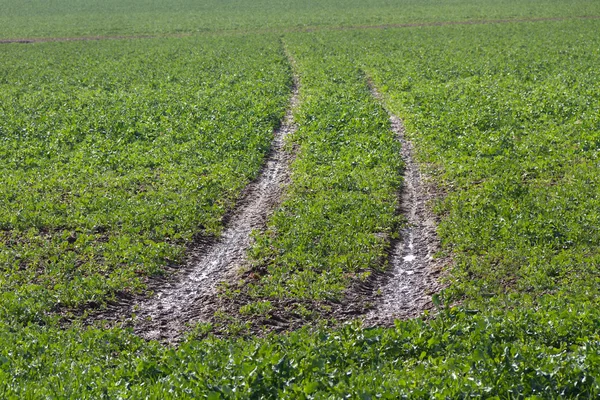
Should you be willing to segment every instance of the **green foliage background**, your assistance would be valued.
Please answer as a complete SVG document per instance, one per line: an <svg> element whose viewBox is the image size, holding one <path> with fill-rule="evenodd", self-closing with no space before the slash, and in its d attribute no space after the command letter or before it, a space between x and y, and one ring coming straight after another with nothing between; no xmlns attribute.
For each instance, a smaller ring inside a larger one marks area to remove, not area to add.
<svg viewBox="0 0 600 400"><path fill-rule="evenodd" d="M157 3L144 6L133 2L100 6L65 1L50 9L43 3L6 3L2 37L197 32L193 37L120 41L1 45L0 81L0 398L465 398L596 398L600 392L598 288L600 107L598 20L580 20L306 33L236 35L216 31L293 28L303 25L354 25L492 18L600 15L596 2L437 2L349 3L338 13L326 13L334 4L296 3L297 16L282 11L283 3L227 3L195 15L202 3L176 3L167 11ZM287 197L252 250L253 263L268 266L269 273L251 288L255 298L334 299L364 270L378 267L386 245L375 233L389 232L400 222L394 215L394 193L401 184L401 165L385 111L369 93L366 76L372 77L387 106L403 118L422 165L446 195L434 207L443 219L438 232L454 261L447 273L448 290L435 298L438 314L432 318L398 322L394 328L365 329L355 324L332 330L315 324L293 333L263 338L189 338L176 349L144 341L125 330L60 326L55 310L99 306L118 292L143 290L144 279L181 260L192 236L220 233L222 215L232 207L245 184L256 175L289 99L292 67L300 76L299 130L289 143L299 148ZM175 19L178 10L191 10L191 19ZM286 50L296 60L293 66L286 61ZM122 19L105 24L118 11ZM197 23L200 14L213 26Z"/></svg>
<svg viewBox="0 0 600 400"><path fill-rule="evenodd" d="M574 17L598 15L597 1L593 0L577 0L573 1L551 0L341 0L172 0L168 1L150 0L112 0L94 1L86 0L32 1L3 0L0 16L0 38L99 36L108 35L135 35L212 33L232 31L242 33L249 31L284 31L309 28L335 29L342 27L423 22L460 21L490 19Z"/></svg>

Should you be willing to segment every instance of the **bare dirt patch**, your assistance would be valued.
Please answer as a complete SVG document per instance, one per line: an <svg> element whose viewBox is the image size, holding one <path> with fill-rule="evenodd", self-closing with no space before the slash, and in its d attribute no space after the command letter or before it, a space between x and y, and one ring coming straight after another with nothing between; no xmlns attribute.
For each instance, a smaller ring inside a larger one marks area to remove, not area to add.
<svg viewBox="0 0 600 400"><path fill-rule="evenodd" d="M112 324L116 322L126 326L133 326L135 332L143 338L171 343L177 342L184 331L194 324L213 320L220 300L219 291L222 284L237 282L240 278L240 269L246 260L246 253L252 243L251 231L264 228L268 217L280 200L284 188L289 180L289 164L293 156L284 150L284 139L298 128L293 120L293 112L298 102L298 82L295 76L290 104L280 127L275 130L271 149L259 177L245 188L240 200L233 211L224 218L226 227L220 238L203 238L196 241L188 251L187 261L171 278L151 280L148 285L150 290L154 292L152 297L135 296L128 298L122 298L120 303L109 305L107 309L92 316L91 321L105 320Z"/></svg>
<svg viewBox="0 0 600 400"><path fill-rule="evenodd" d="M298 102L298 87L295 81L289 107L282 125L275 132L271 151L258 179L246 187L242 199L229 219L227 228L219 239L205 245L199 246L192 251L185 269L176 280L156 291L154 297L135 305L134 310L137 317L134 330L144 338L170 341L175 339L190 322L207 322L212 316L209 311L220 284L225 281L232 281L236 279L240 268L244 262L246 253L252 243L251 234L253 230L260 229L265 226L268 215L279 202L284 187L289 180L289 171L288 167L290 155L284 151L284 138L296 130L293 120L292 111Z"/></svg>
<svg viewBox="0 0 600 400"><path fill-rule="evenodd" d="M428 206L440 194L425 179L413 157L413 146L406 138L403 124L399 118L388 111L392 128L402 145L401 156L405 164L403 185L399 193L399 205L398 212L406 217L407 223L399 232L400 238L391 240L389 253L381 260L381 266L369 270L370 275L365 281L356 281L347 289L340 301L328 300L312 301L308 300L271 298L262 300L270 302L269 312L259 315L242 315L239 310L246 305L259 301L247 293L247 288L253 277L267 273L259 268L246 272L236 284L238 293L232 296L220 296L218 300L209 303L213 316L210 320L214 328L213 332L219 336L231 334L227 319L243 327L243 334L263 335L267 333L290 331L318 321L332 326L358 319L363 321L366 326L391 326L396 319L406 319L419 316L426 310L433 309L432 296L444 286L438 281L444 268L450 261L448 257L439 255L441 248L436 229L438 221ZM381 97L371 82L368 82L374 96L381 101ZM300 309L309 313L299 313ZM383 270L383 265L387 265L387 269Z"/></svg>
<svg viewBox="0 0 600 400"><path fill-rule="evenodd" d="M372 282L365 284L365 291L378 287L374 300L374 307L365 313L364 320L369 325L388 325L396 319L405 319L415 317L432 308L432 295L442 288L438 278L449 259L439 256L441 245L436 231L437 221L429 206L432 200L437 197L433 187L425 182L418 165L414 160L412 143L405 137L404 125L399 118L388 110L391 126L401 144L401 157L405 164L403 185L400 192L400 212L407 218L407 225L400 230L400 239L392 241L389 262L390 270L383 274L375 274ZM371 82L368 83L374 96L381 101L382 97L377 91Z"/></svg>
<svg viewBox="0 0 600 400"><path fill-rule="evenodd" d="M269 215L282 198L283 190L289 180L289 164L293 156L283 150L284 138L297 129L291 114L298 104L298 81L295 75L290 105L281 127L275 131L272 148L262 172L256 181L247 186L237 207L225 219L226 230L219 239L204 238L196 242L189 251L188 261L172 278L152 280L148 285L154 296L129 298L94 316L93 320L119 321L134 328L135 332L145 338L171 343L178 343L183 333L198 323L210 323L217 336L232 335L232 324L242 328L241 334L262 335L271 332L290 331L321 320L333 325L357 319L364 321L366 326L391 326L394 320L413 318L433 308L432 295L441 290L440 275L450 262L449 256L442 256L440 243L436 230L438 219L431 211L430 203L440 195L423 175L413 156L413 145L406 138L402 121L388 110L392 129L401 143L401 156L405 164L403 185L400 191L398 212L406 217L407 223L400 229L400 239L391 239L389 253L380 261L389 268L373 268L367 281L355 281L340 300L317 301L286 299L261 299L270 303L269 310L264 314L244 315L239 311L246 305L260 301L247 293L248 283L265 272L258 267L246 269L246 253L252 244L251 231L265 227ZM237 294L227 295L221 289L223 284L235 290ZM382 97L369 80L372 95L381 101Z"/></svg>

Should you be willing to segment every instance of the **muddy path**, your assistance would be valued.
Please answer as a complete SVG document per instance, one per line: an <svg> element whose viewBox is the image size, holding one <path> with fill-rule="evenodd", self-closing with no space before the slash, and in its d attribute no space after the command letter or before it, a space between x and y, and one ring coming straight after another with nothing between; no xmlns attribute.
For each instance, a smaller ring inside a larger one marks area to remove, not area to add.
<svg viewBox="0 0 600 400"><path fill-rule="evenodd" d="M272 307L267 314L259 316L248 316L239 314L240 307L257 300L246 292L248 279L240 278L240 292L237 296L220 298L218 304L213 304L212 310L232 318L248 328L247 334L262 336L266 334L292 331L306 325L313 325L317 320L332 327L355 320L362 320L365 327L380 326L392 326L395 320L417 317L425 311L433 308L432 296L443 288L440 278L444 268L451 262L449 257L440 255L441 246L436 230L438 219L429 208L430 202L440 196L434 185L426 180L413 156L413 146L405 136L405 131L401 120L388 110L391 127L401 145L401 157L405 165L402 186L398 193L399 206L397 212L405 217L406 222L399 232L399 239L390 239L390 247L387 254L383 256L380 266L368 270L370 277L364 281L357 281L349 286L340 301L330 300L269 299ZM216 336L228 336L227 331L218 319L213 319ZM301 305L313 314L309 319L293 311L295 305ZM369 86L373 95L383 105L382 98L369 79ZM384 271L381 265L388 266Z"/></svg>
<svg viewBox="0 0 600 400"><path fill-rule="evenodd" d="M270 213L279 202L284 188L289 180L289 164L292 156L284 150L284 139L298 128L293 120L293 112L298 102L298 79L294 77L291 97L287 112L281 125L274 133L272 147L259 177L245 188L244 192L234 211L228 216L225 230L218 239L199 244L191 250L185 266L173 280L165 282L156 288L153 297L140 300L129 309L134 315L132 322L136 333L147 339L154 339L166 342L175 342L190 323L207 322L211 320L219 287L224 282L233 282L237 280L240 268L244 263L246 253L252 243L251 232L263 228Z"/></svg>
<svg viewBox="0 0 600 400"><path fill-rule="evenodd" d="M362 317L367 325L389 325L396 319L405 319L418 316L425 310L432 308L432 295L443 287L439 282L440 273L449 260L443 257L437 257L441 249L440 241L436 231L437 219L429 207L430 201L437 197L431 185L427 184L413 156L413 144L406 138L403 122L387 109L390 119L391 127L401 144L401 156L405 166L402 187L399 194L400 207L399 212L406 217L406 223L399 233L400 239L392 241L389 257L389 270L384 274L374 275L374 281L370 286L375 287L380 294L374 296L374 307ZM372 94L383 104L382 97L370 80L369 83Z"/></svg>

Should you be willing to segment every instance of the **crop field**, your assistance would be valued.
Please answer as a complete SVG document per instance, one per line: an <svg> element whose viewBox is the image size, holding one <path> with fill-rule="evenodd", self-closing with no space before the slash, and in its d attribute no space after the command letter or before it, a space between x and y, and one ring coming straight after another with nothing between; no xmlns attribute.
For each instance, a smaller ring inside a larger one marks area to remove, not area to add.
<svg viewBox="0 0 600 400"><path fill-rule="evenodd" d="M508 399L600 397L600 68L600 3L596 1L436 0L305 1L92 1L70 0L21 2L5 0L0 11L0 399L164 398L251 399L502 398Z"/></svg>

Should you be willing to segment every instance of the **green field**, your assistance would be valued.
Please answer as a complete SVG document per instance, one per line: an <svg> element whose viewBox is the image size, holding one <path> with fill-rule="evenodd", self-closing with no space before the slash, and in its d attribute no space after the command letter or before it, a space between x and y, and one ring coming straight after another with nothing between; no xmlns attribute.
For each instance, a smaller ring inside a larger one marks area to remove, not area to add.
<svg viewBox="0 0 600 400"><path fill-rule="evenodd" d="M42 0L23 1L13 0L4 0L0 16L1 38L69 37L86 36L179 34L261 31L269 30L282 31L302 29L350 27L355 26L394 24L407 24L425 22L526 18L551 18L593 16L598 16L597 2L593 0L560 1L554 0L503 0L499 1L483 0L371 0L367 2L356 0L332 1L255 0L251 1L237 0L220 1L216 0L177 0L168 2L132 0L106 0L99 2L80 0L63 0L50 3Z"/></svg>
<svg viewBox="0 0 600 400"><path fill-rule="evenodd" d="M600 35L600 3L593 1L402 1L287 2L278 0L207 2L74 1L10 2L1 6L0 39L66 38L128 36L107 40L0 44L0 398L294 398L598 398L600 392ZM299 101L293 113L298 129L285 143L293 155L290 183L263 231L256 231L245 276L218 294L227 308L218 312L212 324L193 325L177 347L141 339L129 328L85 319L122 298L147 295L159 277L173 276L196 241L219 236L247 184L259 175L290 98L295 74L299 82ZM364 327L357 321L331 319L352 286L387 268L386 256L406 218L397 209L404 167L387 109L402 118L420 166L439 195L430 205L439 219L438 232L447 264L442 279L446 289L432 297L436 308L421 318L397 322L391 327ZM271 316L281 312L296 315L301 329L256 336ZM382 101L373 96L369 82L382 94Z"/></svg>
<svg viewBox="0 0 600 400"><path fill-rule="evenodd" d="M152 41L99 42L63 44L51 42L40 47L8 46L5 52L4 79L0 112L2 117L0 224L3 304L7 313L26 322L41 318L40 314L60 307L73 308L101 302L118 291L139 291L140 277L157 273L168 263L180 263L186 244L196 234L206 235L220 232L222 216L234 203L242 187L257 174L270 144L271 133L283 114L289 85L289 70L277 41L267 37L250 37L233 40L163 39Z"/></svg>

